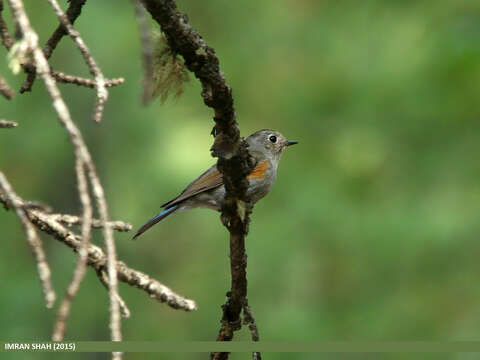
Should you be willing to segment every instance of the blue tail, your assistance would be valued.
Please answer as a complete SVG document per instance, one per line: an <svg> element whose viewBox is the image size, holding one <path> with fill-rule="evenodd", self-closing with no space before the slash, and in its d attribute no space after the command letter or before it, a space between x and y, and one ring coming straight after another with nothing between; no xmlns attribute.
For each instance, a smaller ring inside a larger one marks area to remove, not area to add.
<svg viewBox="0 0 480 360"><path fill-rule="evenodd" d="M133 237L132 240L136 238L143 233L160 221L169 215L173 213L178 209L178 205L176 206L170 207L164 210L154 217L146 222L136 233Z"/></svg>

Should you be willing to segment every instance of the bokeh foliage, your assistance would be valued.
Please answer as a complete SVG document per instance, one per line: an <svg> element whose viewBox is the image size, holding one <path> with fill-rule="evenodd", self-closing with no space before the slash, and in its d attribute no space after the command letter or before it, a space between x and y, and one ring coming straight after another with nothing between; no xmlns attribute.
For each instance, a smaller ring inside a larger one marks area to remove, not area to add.
<svg viewBox="0 0 480 360"><path fill-rule="evenodd" d="M261 128L275 128L301 143L285 153L273 192L255 207L248 242L249 299L259 326L261 339L272 341L396 340L477 340L480 333L479 245L480 217L480 2L476 0L435 1L379 0L354 1L322 0L208 1L182 0L179 5L220 58L222 69L233 88L239 122L244 136ZM111 90L103 123L97 126L91 119L94 91L66 85L60 87L91 149L107 193L112 218L126 220L137 227L214 161L209 155L212 112L203 105L197 80L190 81L182 98L140 107L141 66L138 31L130 1L89 1L76 24L107 77L126 76L126 84ZM214 212L198 210L173 216L134 243L128 234L115 234L120 258L197 301L200 309L193 313L174 311L147 298L144 294L121 284L120 290L132 311L132 318L122 322L125 340L213 340L219 327L220 307L229 284L228 235ZM20 122L19 128L0 131L0 167L23 198L45 201L60 211L78 212L71 145L58 122L40 81L36 82L32 93L16 97L13 103L0 99L0 117ZM45 309L34 263L14 213L0 211L2 295L0 299L0 339L13 340L49 340L55 311ZM67 332L68 339L108 340L107 294L90 270L74 304ZM70 250L47 237L45 243L59 296L70 280L75 258ZM63 40L51 59L55 69L86 76L88 72L72 42ZM24 1L43 42L58 24L47 3L36 0ZM126 359L147 358L192 359L207 356L187 354L131 354ZM6 52L2 47L0 72L18 89L24 77L9 74ZM474 359L468 354L420 354L419 359ZM271 354L270 359L318 359L318 354ZM106 358L106 355L76 354L64 358ZM355 357L328 355L329 360ZM236 339L249 339L246 329ZM94 240L101 243L98 231ZM232 359L248 358L239 354ZM377 357L395 359L395 355Z"/></svg>

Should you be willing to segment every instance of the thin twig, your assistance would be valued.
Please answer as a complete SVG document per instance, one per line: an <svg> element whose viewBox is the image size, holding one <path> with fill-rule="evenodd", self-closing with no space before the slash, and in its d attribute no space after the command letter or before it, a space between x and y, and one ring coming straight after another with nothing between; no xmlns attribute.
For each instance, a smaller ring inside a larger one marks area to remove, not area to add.
<svg viewBox="0 0 480 360"><path fill-rule="evenodd" d="M167 303L170 307L187 311L192 311L197 309L195 302L175 293L171 289L144 273L129 267L121 261L116 261L116 268L119 280L142 290L158 301ZM32 210L27 213L34 224L47 233L54 235L56 239L64 243L76 252L81 245L81 238L48 215L38 210ZM107 257L102 249L90 243L88 250L89 264L98 271L106 271Z"/></svg>
<svg viewBox="0 0 480 360"><path fill-rule="evenodd" d="M142 48L142 58L144 74L143 75L143 81L142 104L146 105L150 103L152 99L153 87L153 48L152 43L151 30L148 24L148 20L146 16L146 12L141 3L140 0L132 0L134 7L139 29Z"/></svg>
<svg viewBox="0 0 480 360"><path fill-rule="evenodd" d="M82 240L81 245L78 251L77 263L74 272L73 278L67 289L66 294L58 310L56 324L55 322L52 338L53 341L62 341L64 337L67 319L69 315L72 302L76 294L85 275L88 258L88 247L90 243L91 229L93 212L84 165L81 159L77 157L76 162L77 186L83 211L81 232Z"/></svg>
<svg viewBox="0 0 480 360"><path fill-rule="evenodd" d="M8 205L14 209L21 221L25 232L27 236L27 240L34 255L37 265L38 274L41 281L47 308L51 308L55 301L56 296L50 279L51 272L40 239L22 207L22 202L18 197L11 187L4 174L0 171L0 188L8 201Z"/></svg>
<svg viewBox="0 0 480 360"><path fill-rule="evenodd" d="M65 28L61 23L56 29L48 40L43 49L46 58L49 59L58 44L63 37L68 34ZM69 6L66 12L69 22L73 25L81 13L82 8L86 1L87 0L69 0ZM27 77L20 90L21 93L31 90L36 77L36 72L34 67L33 71L27 72Z"/></svg>
<svg viewBox="0 0 480 360"><path fill-rule="evenodd" d="M123 318L129 318L131 314L129 309L124 300L123 300L117 292L118 297L118 301L120 306L121 313ZM98 269L97 272L97 276L102 284L107 290L107 292L109 288L108 281L108 276L104 270L105 269Z"/></svg>
<svg viewBox="0 0 480 360"><path fill-rule="evenodd" d="M97 94L97 102L94 113L94 119L96 122L100 122L102 117L105 104L108 97L108 92L105 86L105 79L103 74L93 58L90 51L77 30L74 29L71 23L66 15L55 0L48 0L57 15L58 18L66 30L68 34L76 44L89 68L90 72L95 78Z"/></svg>
<svg viewBox="0 0 480 360"><path fill-rule="evenodd" d="M259 335L258 331L253 314L248 304L248 300L246 298L243 306L244 324L248 326L251 334L252 341L257 342L259 341ZM261 360L261 353L259 352L253 352L252 355L252 359L255 360Z"/></svg>
<svg viewBox="0 0 480 360"><path fill-rule="evenodd" d="M68 34L68 31L63 24L60 24L49 39L43 49L47 60L52 54L58 44L63 37ZM69 0L69 7L67 8L66 15L70 24L74 24L76 20L80 15L83 7L87 0Z"/></svg>
<svg viewBox="0 0 480 360"><path fill-rule="evenodd" d="M81 77L69 75L62 72L52 72L52 75L57 82L65 83L69 83L90 88L96 88L96 82L90 79ZM105 79L105 87L111 87L120 85L125 82L125 78L115 78L113 79Z"/></svg>
<svg viewBox="0 0 480 360"><path fill-rule="evenodd" d="M0 92L6 99L10 100L13 98L14 94L14 92L10 87L6 81L1 75L0 77Z"/></svg>
<svg viewBox="0 0 480 360"><path fill-rule="evenodd" d="M165 303L174 309L180 309L186 311L192 311L197 310L197 305L194 301L177 294L171 289L144 273L129 267L123 261L117 261L116 266L119 280L144 291L152 298ZM82 238L58 221L57 214L50 214L38 208L27 206L32 202L17 198L29 219L37 229L53 237L73 250L73 251L78 252L82 245ZM88 265L96 270L98 276L100 271L105 272L106 268L107 258L104 251L99 247L89 243L88 250ZM6 196L0 193L0 201L8 211L9 207Z"/></svg>
<svg viewBox="0 0 480 360"><path fill-rule="evenodd" d="M77 225L82 224L82 219L78 216L66 214L53 214L52 216L55 220L60 222L68 226ZM128 223L121 221L109 221L108 224L112 229L121 232L126 232L131 231L132 225ZM103 228L103 223L98 219L92 219L91 224L92 228Z"/></svg>
<svg viewBox="0 0 480 360"><path fill-rule="evenodd" d="M11 121L0 119L0 128L13 128L19 125L18 124L18 123Z"/></svg>
<svg viewBox="0 0 480 360"><path fill-rule="evenodd" d="M255 323L255 318L254 320L253 314L248 304L248 300L246 298L243 306L244 324L249 326L249 329L251 333L252 341L259 341L259 337L258 330Z"/></svg>
<svg viewBox="0 0 480 360"><path fill-rule="evenodd" d="M107 206L105 198L104 191L92 162L88 164L89 169L88 173L90 181L92 185L92 189L103 224L102 230L106 246L107 260L107 269L109 284L110 306L110 315L111 313L110 323L111 337L112 341L121 341L121 322L119 305L118 300L118 285L116 263L116 250L113 236L113 232L111 228L108 224L109 220ZM121 357L120 353L114 353L113 359L117 359Z"/></svg>
<svg viewBox="0 0 480 360"><path fill-rule="evenodd" d="M35 209L40 210L46 213L50 213L53 211L52 207L46 204L36 201L24 201L23 206L24 208L29 209Z"/></svg>
<svg viewBox="0 0 480 360"><path fill-rule="evenodd" d="M33 56L37 72L41 76L45 83L46 88L52 99L53 106L61 123L66 129L72 143L74 145L76 158L80 158L87 168L88 175L99 212L101 220L104 224L103 229L103 235L105 240L107 252L107 264L109 277L110 313L110 323L111 337L112 341L121 341L121 330L119 305L117 299L117 276L115 267L116 261L116 254L112 231L108 224L109 218L103 188L98 177L90 154L86 146L82 136L78 128L72 120L68 108L63 100L56 84L50 73L49 65L42 51L38 45L38 36L31 27L29 20L26 14L21 0L8 0L15 18Z"/></svg>

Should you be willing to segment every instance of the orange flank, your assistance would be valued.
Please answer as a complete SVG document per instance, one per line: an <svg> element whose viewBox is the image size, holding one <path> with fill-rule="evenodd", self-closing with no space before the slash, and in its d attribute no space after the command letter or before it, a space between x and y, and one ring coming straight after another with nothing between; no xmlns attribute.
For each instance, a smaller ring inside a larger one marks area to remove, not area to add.
<svg viewBox="0 0 480 360"><path fill-rule="evenodd" d="M269 166L268 161L266 160L264 160L257 165L248 177L248 179L253 179L262 180L266 176L266 172Z"/></svg>

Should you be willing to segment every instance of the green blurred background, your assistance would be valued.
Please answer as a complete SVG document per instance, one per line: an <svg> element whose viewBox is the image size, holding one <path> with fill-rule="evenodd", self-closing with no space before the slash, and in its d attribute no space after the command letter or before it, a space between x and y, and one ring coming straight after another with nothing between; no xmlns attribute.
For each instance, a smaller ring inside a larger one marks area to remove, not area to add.
<svg viewBox="0 0 480 360"><path fill-rule="evenodd" d="M285 152L273 192L255 207L247 243L249 299L264 341L430 340L478 340L480 332L479 242L480 184L480 2L476 0L425 1L376 0L356 1L319 0L209 1L179 0L177 4L219 56L222 70L233 89L239 123L243 136L262 128L274 128L301 143ZM158 100L146 109L139 104L142 74L138 28L131 2L125 1L88 1L76 25L107 77L125 76L126 84L111 89L102 124L98 125L91 120L95 91L68 85L59 86L96 162L106 192L111 218L131 222L135 228L159 211L159 207L215 161L209 154L212 111L203 104L198 81L192 77L184 95L163 105ZM197 210L173 216L133 243L128 232L114 235L120 259L156 278L179 293L196 300L200 310L190 313L174 310L121 283L120 290L133 315L122 322L124 340L215 340L223 302L230 283L227 234L215 212ZM57 119L41 82L37 81L31 94L17 95L12 103L0 98L0 117L20 122L15 130L0 130L0 167L21 197L51 204L58 212L79 213L80 207L76 192L72 146ZM56 312L45 308L35 266L16 215L2 210L0 214L2 293L0 297L0 340L49 340ZM65 338L79 340L108 340L108 296L90 269L73 306ZM43 235L54 284L60 299L71 278L75 260L72 250ZM55 70L86 76L89 72L70 39L63 39L50 61ZM29 0L24 2L43 44L58 23L47 2ZM129 354L126 359L206 359L206 354ZM2 47L0 72L18 90L25 75L12 76L7 66L6 52ZM420 354L421 359L474 359L476 354ZM265 359L318 359L318 354L270 354ZM328 359L375 358L396 359L396 355L329 355ZM59 358L106 359L108 354L57 354ZM1 354L6 358L50 358L49 354ZM249 340L249 332L244 328L234 339ZM101 234L95 229L95 243L102 244ZM231 359L247 359L248 354L234 354ZM10 20L8 6L4 17Z"/></svg>

